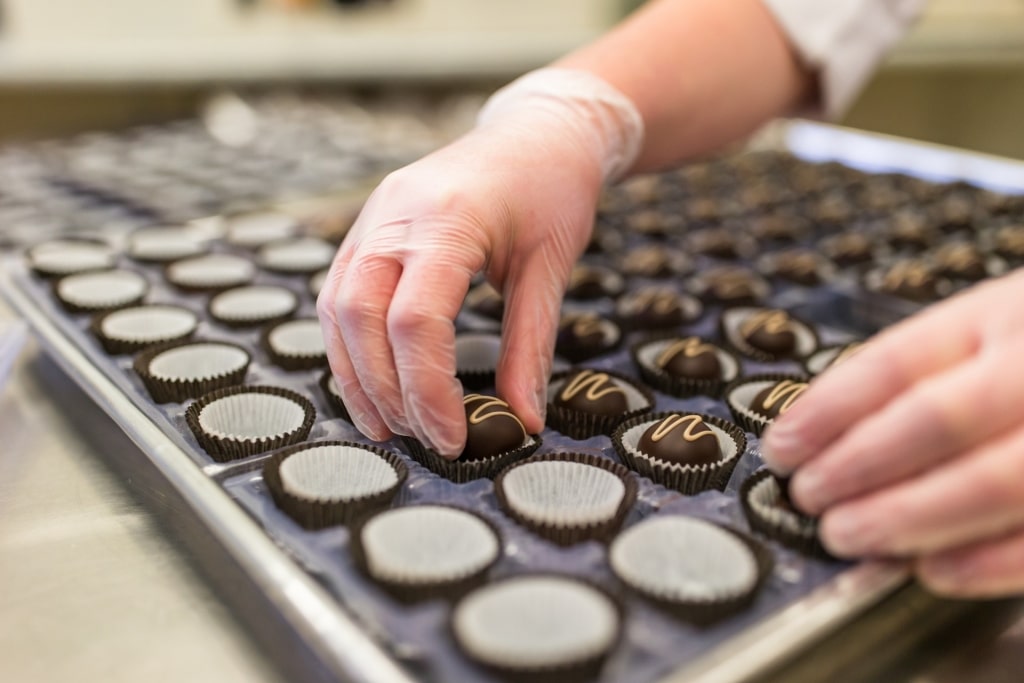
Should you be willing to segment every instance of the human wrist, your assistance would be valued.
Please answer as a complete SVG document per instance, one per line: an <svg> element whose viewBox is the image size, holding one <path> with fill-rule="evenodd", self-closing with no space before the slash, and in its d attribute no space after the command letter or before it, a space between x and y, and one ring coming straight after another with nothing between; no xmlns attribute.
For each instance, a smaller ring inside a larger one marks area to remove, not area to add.
<svg viewBox="0 0 1024 683"><path fill-rule="evenodd" d="M621 178L633 165L643 146L644 124L641 115L631 100L604 80L586 71L560 68L544 68L529 73L494 93L480 111L477 121L478 127L490 126L508 118L525 114L554 116L565 125L567 134L582 135L582 142L597 159L602 179L609 183Z"/></svg>

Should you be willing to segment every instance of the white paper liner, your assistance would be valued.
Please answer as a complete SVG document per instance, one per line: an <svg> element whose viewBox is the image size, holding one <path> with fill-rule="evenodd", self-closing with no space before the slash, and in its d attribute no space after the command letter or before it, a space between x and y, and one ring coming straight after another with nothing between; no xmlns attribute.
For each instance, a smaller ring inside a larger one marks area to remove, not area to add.
<svg viewBox="0 0 1024 683"><path fill-rule="evenodd" d="M389 463L373 452L351 446L329 445L303 449L291 454L281 462L279 472L284 490L294 496L308 500L327 502L340 502L357 500L387 491L398 483L398 475Z"/></svg>
<svg viewBox="0 0 1024 683"><path fill-rule="evenodd" d="M31 266L43 272L58 275L67 275L84 271L111 268L115 262L115 252L109 247L103 244L74 240L56 240L34 246L29 252L29 261Z"/></svg>
<svg viewBox="0 0 1024 683"><path fill-rule="evenodd" d="M226 239L229 243L250 248L254 248L273 241L287 238L295 234L298 224L296 219L285 214L269 212L236 216L228 219Z"/></svg>
<svg viewBox="0 0 1024 683"><path fill-rule="evenodd" d="M303 406L288 398L280 396L253 392L229 395L214 401L205 406L198 416L199 425L204 432L216 438L238 440L248 439L254 440L274 437L297 430L302 426L305 418Z"/></svg>
<svg viewBox="0 0 1024 683"><path fill-rule="evenodd" d="M310 272L322 269L329 266L337 250L336 246L322 239L311 237L303 237L272 242L261 247L257 259L261 267L276 271L289 272Z"/></svg>
<svg viewBox="0 0 1024 683"><path fill-rule="evenodd" d="M326 281L327 276L329 272L329 268L323 268L315 273L309 278L308 285L308 290L314 298L318 297Z"/></svg>
<svg viewBox="0 0 1024 683"><path fill-rule="evenodd" d="M586 526L613 519L625 495L625 487L621 479L609 471L582 463L567 461L539 461L517 466L505 474L502 485L509 506L534 523L565 527Z"/></svg>
<svg viewBox="0 0 1024 683"><path fill-rule="evenodd" d="M170 261L198 255L203 253L207 250L206 243L187 228L175 227L156 227L140 229L129 236L128 254L134 258L142 260L161 261Z"/></svg>
<svg viewBox="0 0 1024 683"><path fill-rule="evenodd" d="M748 503L757 515L774 527L805 538L814 538L816 534L816 521L786 509L778 504L781 497L781 492L777 481L772 477L766 477L751 488L747 499Z"/></svg>
<svg viewBox="0 0 1024 683"><path fill-rule="evenodd" d="M154 378L162 380L193 380L197 381L225 376L242 368L250 361L245 351L236 346L211 342L200 342L170 349L155 356L148 365L148 371Z"/></svg>
<svg viewBox="0 0 1024 683"><path fill-rule="evenodd" d="M495 666L523 670L547 668L585 660L602 654L613 646L619 631L619 616L612 601L594 588L569 579L550 576L525 576L490 585L475 591L458 604L453 614L452 627L459 645L476 660Z"/></svg>
<svg viewBox="0 0 1024 683"><path fill-rule="evenodd" d="M652 457L638 448L638 444L645 431L660 420L654 419L637 425L625 431L622 435L622 443L625 448L636 457L664 468L678 471L693 470L698 468L698 466L670 462ZM720 462L726 462L741 455L738 449L735 439L726 431L709 422L704 422L705 426L713 431L718 442L721 453ZM702 467L709 467L712 465L706 465Z"/></svg>
<svg viewBox="0 0 1024 683"><path fill-rule="evenodd" d="M254 277L256 269L253 263L243 257L227 254L210 254L175 262L168 266L167 279L174 284L186 287L213 288L230 287L246 284Z"/></svg>
<svg viewBox="0 0 1024 683"><path fill-rule="evenodd" d="M727 394L726 399L731 406L743 415L755 421L766 424L772 420L751 409L754 400L759 393L766 388L777 384L779 380L765 380L740 384Z"/></svg>
<svg viewBox="0 0 1024 683"><path fill-rule="evenodd" d="M746 353L749 349L758 353L772 355L771 353L752 347L740 334L739 329L743 322L753 315L762 311L769 310L761 307L736 307L724 311L722 320L727 340L735 347ZM814 332L800 320L790 318L791 328L794 334L795 342L793 353L787 355L798 357L804 357L814 352L817 348L817 338Z"/></svg>
<svg viewBox="0 0 1024 683"><path fill-rule="evenodd" d="M751 590L759 580L757 560L752 551L734 535L708 522L694 518L675 515L651 518L634 526L620 534L609 549L609 562L614 572L620 579L644 593L668 601L714 601L727 599Z"/></svg>
<svg viewBox="0 0 1024 683"><path fill-rule="evenodd" d="M196 329L198 322L198 316L190 310L172 305L147 305L125 309L112 313L104 318L100 327L100 332L109 339L143 344L168 339L175 339L186 336Z"/></svg>
<svg viewBox="0 0 1024 683"><path fill-rule="evenodd" d="M386 511L374 517L362 528L360 539L368 571L375 579L406 584L428 584L460 580L480 571L498 557L500 550L499 540L493 530L475 515L448 507L432 505L418 505Z"/></svg>
<svg viewBox="0 0 1024 683"><path fill-rule="evenodd" d="M652 404L644 394L630 384L614 376L610 376L610 382L623 390L626 398L627 406L627 412L649 408ZM565 385L567 378L560 378L549 383L547 394L549 403L552 403ZM598 369L594 372L600 372Z"/></svg>
<svg viewBox="0 0 1024 683"><path fill-rule="evenodd" d="M269 320L290 314L297 307L298 299L294 292L284 287L269 285L251 285L225 291L211 298L209 307L211 315L219 319L231 321L260 320Z"/></svg>
<svg viewBox="0 0 1024 683"><path fill-rule="evenodd" d="M148 284L142 276L132 271L120 270L89 272L70 275L60 280L57 286L57 293L60 299L79 308L90 309L114 308L137 300L147 293Z"/></svg>
<svg viewBox="0 0 1024 683"><path fill-rule="evenodd" d="M268 336L268 343L273 351L283 356L320 356L326 354L326 348L321 328L318 319L300 319L279 324L272 329Z"/></svg>
<svg viewBox="0 0 1024 683"><path fill-rule="evenodd" d="M638 349L637 354L638 362L649 368L668 373L656 365L656 360L667 347L676 342L679 338L669 338L669 339L653 341ZM716 346L714 350L719 362L722 373L721 382L729 382L736 378L740 371L740 364L732 355Z"/></svg>

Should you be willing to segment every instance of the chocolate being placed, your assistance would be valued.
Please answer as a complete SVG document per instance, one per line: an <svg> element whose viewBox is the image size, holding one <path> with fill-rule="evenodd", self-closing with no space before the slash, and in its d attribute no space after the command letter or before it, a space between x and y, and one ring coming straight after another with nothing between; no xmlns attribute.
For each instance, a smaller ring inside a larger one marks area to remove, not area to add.
<svg viewBox="0 0 1024 683"><path fill-rule="evenodd" d="M722 377L722 369L714 345L703 343L699 337L689 337L675 342L664 349L655 360L655 366L676 377L691 379L707 379L716 380Z"/></svg>
<svg viewBox="0 0 1024 683"><path fill-rule="evenodd" d="M486 459L512 450L522 446L527 436L523 423L510 411L509 404L499 398L477 394L469 394L464 397L464 405L467 422L467 437L466 444L459 459L469 461Z"/></svg>
<svg viewBox="0 0 1024 683"><path fill-rule="evenodd" d="M923 302L930 301L938 297L937 279L927 263L914 260L905 260L896 263L883 275L880 287L885 292L915 301Z"/></svg>
<svg viewBox="0 0 1024 683"><path fill-rule="evenodd" d="M979 249L974 244L961 242L947 244L937 250L934 254L937 274L950 278L975 281L987 277L988 273L984 258Z"/></svg>
<svg viewBox="0 0 1024 683"><path fill-rule="evenodd" d="M798 382L791 380L783 380L762 390L755 396L751 406L752 410L768 418L773 419L786 413L808 387L807 382Z"/></svg>
<svg viewBox="0 0 1024 683"><path fill-rule="evenodd" d="M687 321L688 316L683 307L680 295L672 289L659 287L647 287L626 294L618 299L616 306L616 313L627 329L631 327L646 329L668 328L680 325Z"/></svg>
<svg viewBox="0 0 1024 683"><path fill-rule="evenodd" d="M796 337L790 317L785 311L774 309L767 309L753 314L739 325L739 334L746 343L758 350L777 356L785 356L793 353L796 345Z"/></svg>
<svg viewBox="0 0 1024 683"><path fill-rule="evenodd" d="M640 438L638 445L639 450L656 459L675 464L694 466L710 464L718 461L722 454L718 439L714 431L697 415L682 415L676 414L665 418L649 427Z"/></svg>
<svg viewBox="0 0 1024 683"><path fill-rule="evenodd" d="M554 403L572 410L604 416L613 416L625 413L629 408L625 391L607 374L588 369L584 369L567 376L562 387L554 398Z"/></svg>
<svg viewBox="0 0 1024 683"><path fill-rule="evenodd" d="M489 284L485 282L475 287L468 292L464 304L471 310L478 314L498 321L502 320L504 311L504 301L500 294Z"/></svg>

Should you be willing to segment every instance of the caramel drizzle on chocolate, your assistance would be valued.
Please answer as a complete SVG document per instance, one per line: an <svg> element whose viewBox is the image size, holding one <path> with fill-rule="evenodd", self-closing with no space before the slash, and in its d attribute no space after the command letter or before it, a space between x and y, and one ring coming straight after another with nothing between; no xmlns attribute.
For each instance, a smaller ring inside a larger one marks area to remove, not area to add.
<svg viewBox="0 0 1024 683"><path fill-rule="evenodd" d="M931 274L927 265L916 262L902 262L895 265L885 276L883 282L886 287L890 289L894 289L904 285L912 287L919 287L927 283Z"/></svg>
<svg viewBox="0 0 1024 683"><path fill-rule="evenodd" d="M656 366L663 368L674 358L680 354L690 358L698 356L706 352L714 352L715 347L709 344L703 342L697 337L689 337L672 343L661 352L655 361Z"/></svg>
<svg viewBox="0 0 1024 683"><path fill-rule="evenodd" d="M979 255L972 245L964 244L954 244L945 248L941 254L941 259L947 267L956 270L963 270L973 265L979 261Z"/></svg>
<svg viewBox="0 0 1024 683"><path fill-rule="evenodd" d="M623 268L627 271L640 273L655 272L668 264L668 258L661 252L655 249L645 248L628 253L623 261Z"/></svg>
<svg viewBox="0 0 1024 683"><path fill-rule="evenodd" d="M1020 227L1008 227L1000 230L997 234L997 243L1000 248L1017 253L1024 253L1024 228Z"/></svg>
<svg viewBox="0 0 1024 683"><path fill-rule="evenodd" d="M469 291L466 297L466 303L472 306L477 306L489 301L502 301L501 295L489 284L482 284Z"/></svg>
<svg viewBox="0 0 1024 683"><path fill-rule="evenodd" d="M677 297L674 292L658 289L646 289L636 292L633 296L625 298L621 305L621 311L626 314L635 314L647 310L663 315L672 313L680 308Z"/></svg>
<svg viewBox="0 0 1024 683"><path fill-rule="evenodd" d="M740 324L740 334L745 337L748 336L761 327L767 332L773 334L777 334L791 329L791 320L785 311L777 310L765 310L754 314Z"/></svg>
<svg viewBox="0 0 1024 683"><path fill-rule="evenodd" d="M777 384L763 401L763 405L766 410L771 410L775 404L781 402L778 412L780 416L790 409L795 400L808 388L808 384L803 382L795 382L791 380L783 380Z"/></svg>
<svg viewBox="0 0 1024 683"><path fill-rule="evenodd" d="M561 400L566 401L570 400L578 394L585 391L584 396L588 401L595 401L605 396L616 392L625 395L625 390L611 383L609 375L588 370L583 370L570 382L563 389L560 396Z"/></svg>
<svg viewBox="0 0 1024 683"><path fill-rule="evenodd" d="M602 320L597 316L592 314L582 314L571 321L571 327L573 334L579 337L588 336L592 334L604 334L604 328L602 324Z"/></svg>
<svg viewBox="0 0 1024 683"><path fill-rule="evenodd" d="M502 410L510 407L508 403L498 398L477 394L468 394L463 398L464 406L468 406L476 402L480 402L479 406L475 407L466 420L471 424L479 424L489 419L502 415L514 419L525 432L525 428L523 424L516 415L507 410ZM491 408L498 408L498 410L492 410L488 412Z"/></svg>
<svg viewBox="0 0 1024 683"><path fill-rule="evenodd" d="M663 420L654 430L651 434L651 441L659 442L679 427L683 429L682 438L688 442L694 442L702 438L709 437L716 438L712 429L706 425L698 415L673 415Z"/></svg>

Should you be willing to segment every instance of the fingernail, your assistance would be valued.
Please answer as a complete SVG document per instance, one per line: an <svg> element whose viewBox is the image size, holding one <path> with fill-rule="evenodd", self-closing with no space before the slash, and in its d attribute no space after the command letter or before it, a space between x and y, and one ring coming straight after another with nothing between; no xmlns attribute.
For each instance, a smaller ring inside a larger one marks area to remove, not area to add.
<svg viewBox="0 0 1024 683"><path fill-rule="evenodd" d="M870 520L865 520L863 516L853 513L839 512L825 518L820 529L822 541L830 552L841 557L852 557L860 555L871 554L874 549L875 541Z"/></svg>
<svg viewBox="0 0 1024 683"><path fill-rule="evenodd" d="M804 459L804 446L797 433L783 425L779 426L772 426L768 428L762 437L760 445L761 456L770 469L777 474L785 476L792 472L796 464Z"/></svg>
<svg viewBox="0 0 1024 683"><path fill-rule="evenodd" d="M817 468L806 468L798 471L791 480L789 489L791 497L802 510L811 514L819 513L828 503L828 498L822 494L826 485L825 480Z"/></svg>
<svg viewBox="0 0 1024 683"><path fill-rule="evenodd" d="M533 399L533 407L536 413L539 417L542 425L546 418L547 396L547 388L546 384L536 388Z"/></svg>
<svg viewBox="0 0 1024 683"><path fill-rule="evenodd" d="M365 415L350 413L353 425L363 434L371 440L379 442L387 441L391 436L391 434L385 434L383 430L371 426L371 421L367 420Z"/></svg>

